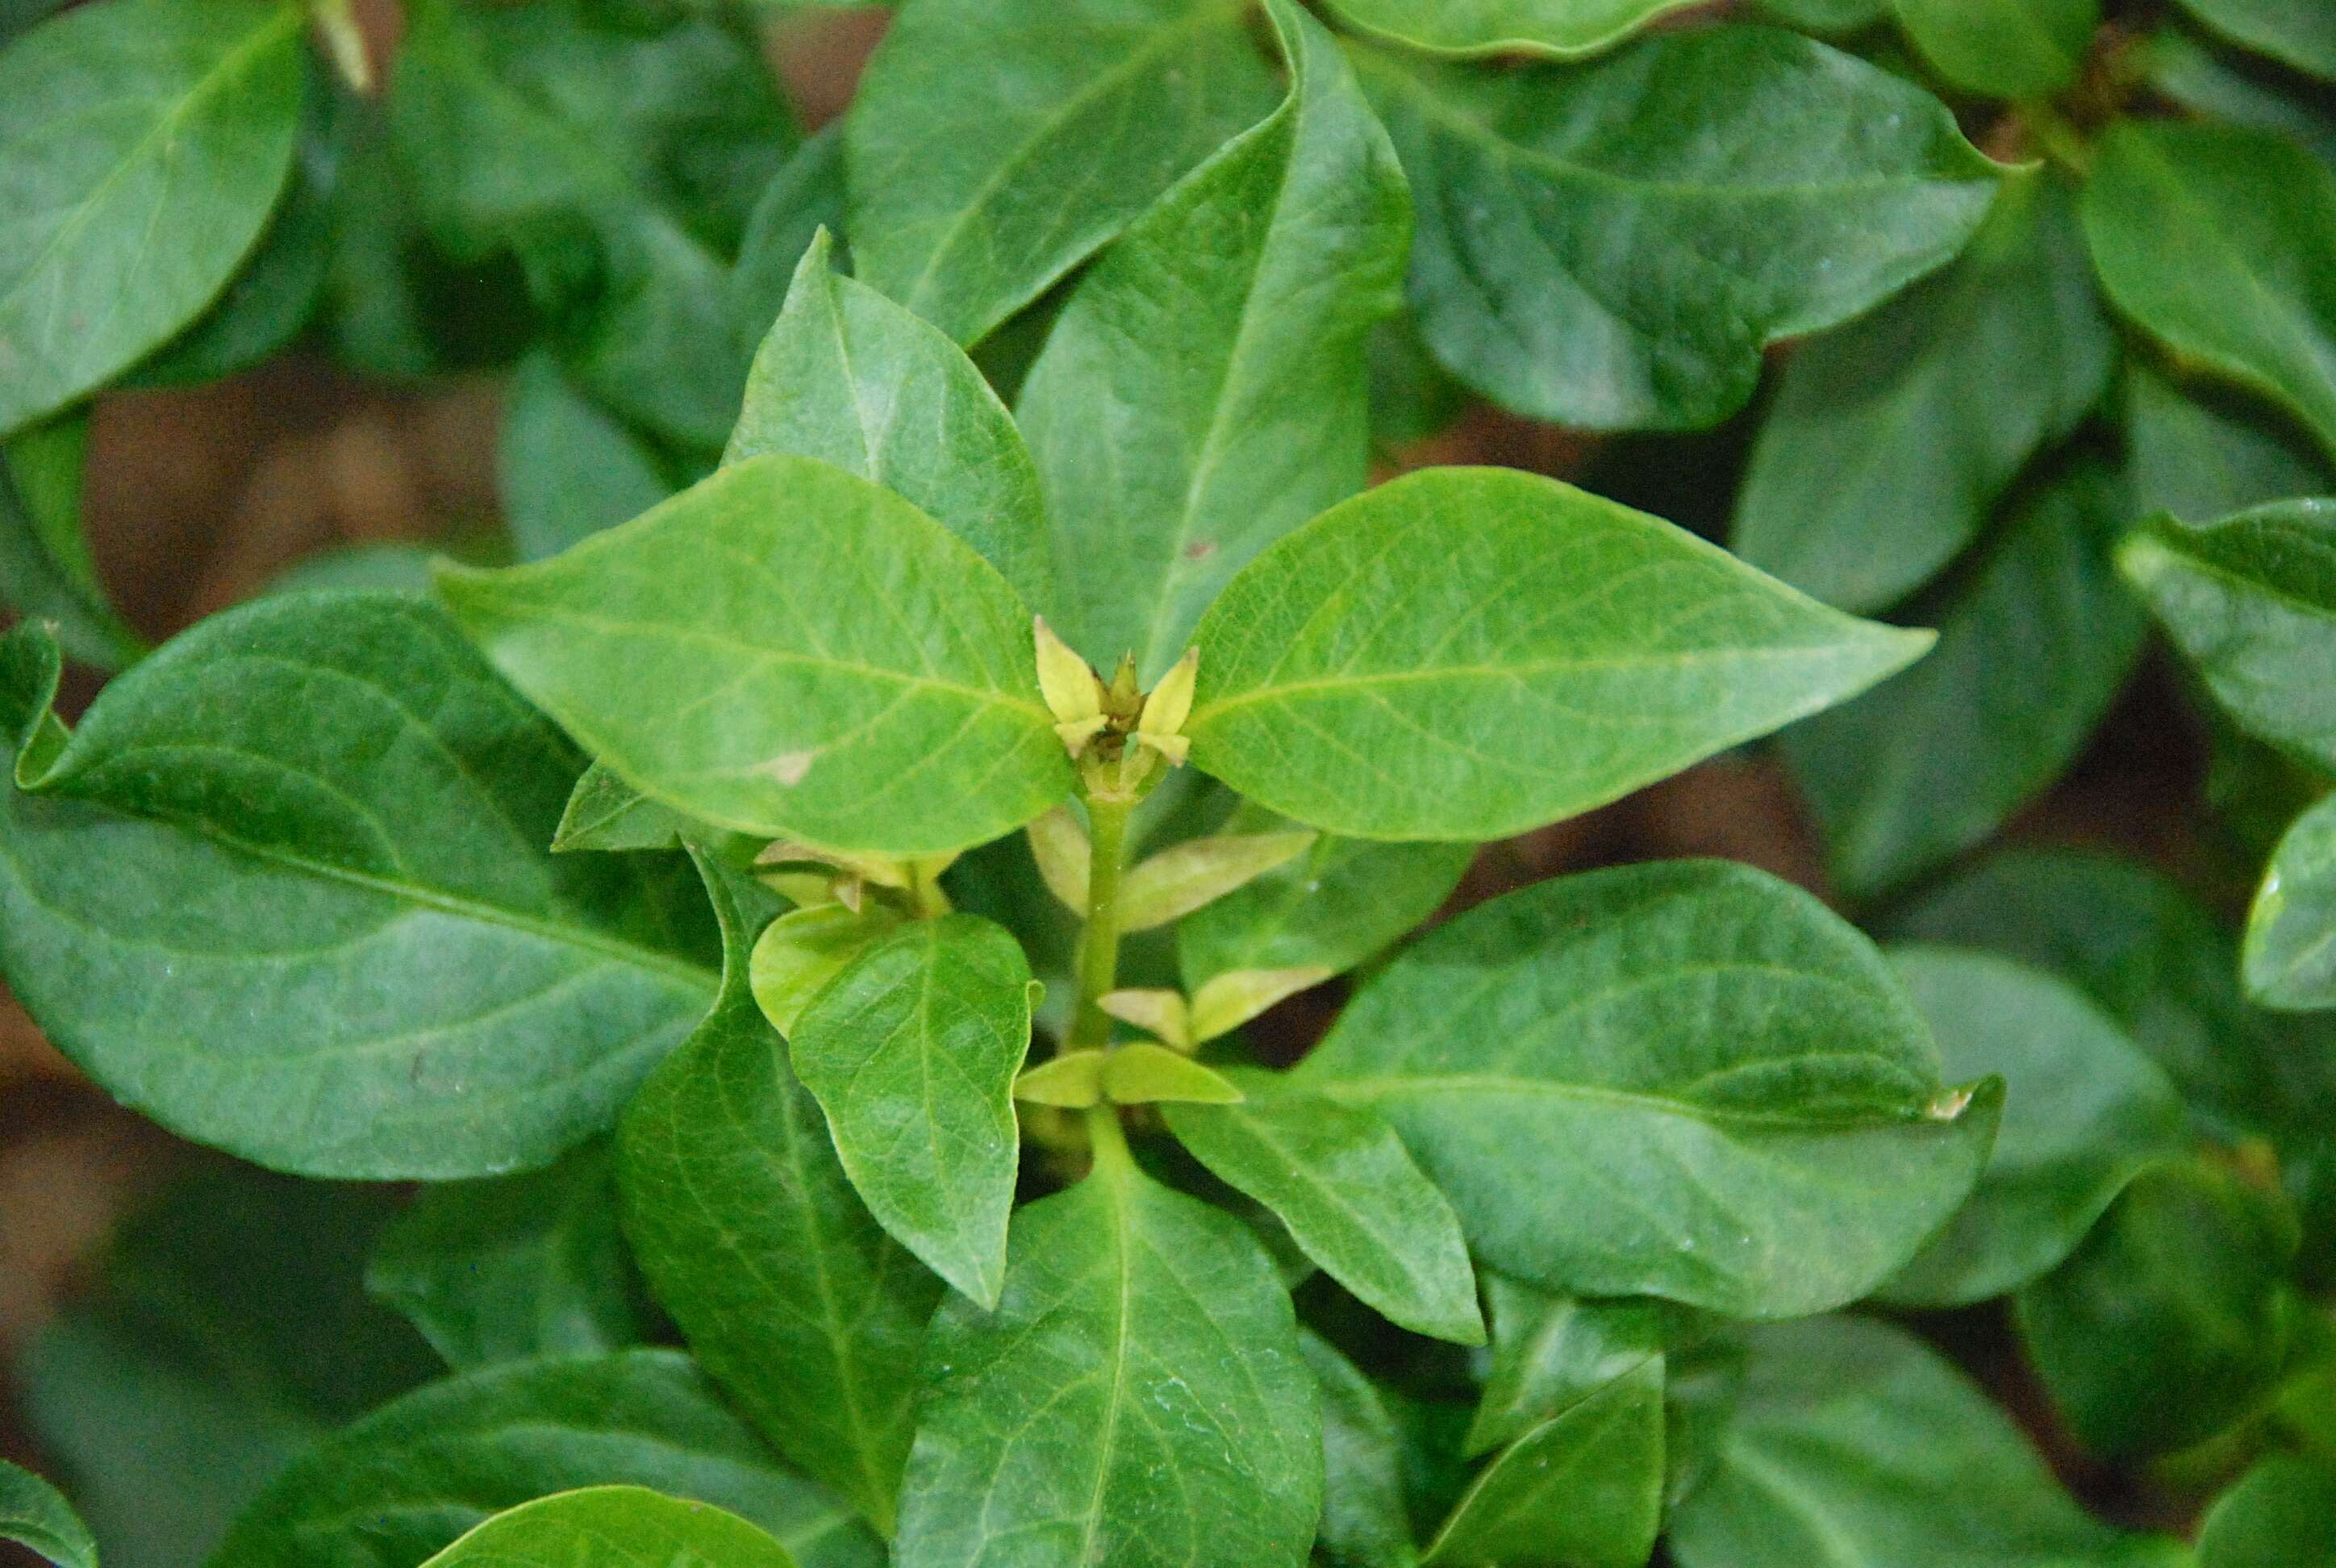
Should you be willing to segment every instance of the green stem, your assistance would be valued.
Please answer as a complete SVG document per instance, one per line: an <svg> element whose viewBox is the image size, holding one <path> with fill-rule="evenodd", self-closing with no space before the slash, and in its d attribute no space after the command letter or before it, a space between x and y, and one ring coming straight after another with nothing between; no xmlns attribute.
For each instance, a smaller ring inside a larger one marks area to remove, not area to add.
<svg viewBox="0 0 2336 1568"><path fill-rule="evenodd" d="M1133 803L1090 798L1088 804L1091 851L1086 921L1080 952L1078 1005L1066 1048L1099 1047L1108 1044L1112 1020L1099 1007L1099 998L1114 989L1119 940L1120 899L1124 865L1125 834Z"/></svg>
<svg viewBox="0 0 2336 1568"><path fill-rule="evenodd" d="M1084 1114L1095 1163L1099 1169L1107 1169L1115 1173L1132 1168L1133 1158L1116 1108L1107 1104L1088 1107Z"/></svg>

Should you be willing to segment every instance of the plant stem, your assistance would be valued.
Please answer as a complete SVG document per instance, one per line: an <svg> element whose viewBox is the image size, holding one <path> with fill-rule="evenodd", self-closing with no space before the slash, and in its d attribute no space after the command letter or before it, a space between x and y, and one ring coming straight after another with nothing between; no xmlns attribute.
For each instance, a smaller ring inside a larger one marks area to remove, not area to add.
<svg viewBox="0 0 2336 1568"><path fill-rule="evenodd" d="M1095 1165L1117 1171L1132 1166L1132 1155L1115 1107L1105 1104L1089 1107L1084 1115Z"/></svg>
<svg viewBox="0 0 2336 1568"><path fill-rule="evenodd" d="M1077 1007L1066 1048L1101 1047L1108 1043L1112 1019L1098 1007L1099 998L1114 989L1119 940L1119 906L1124 861L1126 829L1134 803L1090 797L1088 803L1091 853L1086 920L1080 952Z"/></svg>

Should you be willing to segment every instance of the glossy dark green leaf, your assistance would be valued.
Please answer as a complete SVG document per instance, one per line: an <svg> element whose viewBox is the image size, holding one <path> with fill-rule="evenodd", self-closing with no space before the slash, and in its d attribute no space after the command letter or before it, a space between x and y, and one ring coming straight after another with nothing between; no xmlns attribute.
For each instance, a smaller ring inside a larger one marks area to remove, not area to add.
<svg viewBox="0 0 2336 1568"><path fill-rule="evenodd" d="M137 363L205 310L260 236L290 169L305 84L298 5L258 0L119 0L78 10L35 29L0 55L0 434L11 432L76 400Z"/></svg>
<svg viewBox="0 0 2336 1568"><path fill-rule="evenodd" d="M2173 1451L2210 1437L2266 1402L2282 1367L2291 1329L2284 1274L2297 1245L2292 1222L2278 1197L2253 1189L2244 1178L2203 1163L2154 1166L2129 1184L2076 1253L2015 1299L2020 1333L2055 1405L2080 1442L2106 1456Z"/></svg>
<svg viewBox="0 0 2336 1568"><path fill-rule="evenodd" d="M2220 703L2246 730L2310 758L2324 770L2336 769L2336 498L2273 503L2209 523L2189 526L2170 518L2156 520L2127 539L2118 551L2118 565Z"/></svg>
<svg viewBox="0 0 2336 1568"><path fill-rule="evenodd" d="M1267 546L1364 485L1369 441L1365 348L1371 326L1398 307L1409 215L1401 170L1335 43L1309 16L1287 5L1271 9L1293 72L1292 93L1280 109L1226 148L1138 219L1077 286L1024 385L1017 409L1046 490L1064 638L1103 669L1131 648L1145 681L1159 677L1183 651L1195 622L1227 580Z"/></svg>
<svg viewBox="0 0 2336 1568"><path fill-rule="evenodd" d="M1610 46L1666 12L1685 7L1692 0L1331 0L1334 13L1358 29L1406 47L1445 55L1533 54L1564 60L1591 54Z"/></svg>
<svg viewBox="0 0 2336 1568"><path fill-rule="evenodd" d="M47 1482L15 1465L0 1460L0 1539L15 1543L36 1553L58 1568L98 1568L97 1544L69 1503Z"/></svg>
<svg viewBox="0 0 2336 1568"><path fill-rule="evenodd" d="M645 794L719 826L845 850L901 854L941 853L989 840L1036 816L1069 792L1069 766L1037 686L1029 614L1010 587L966 544L892 492L814 459L770 455L730 465L656 511L548 561L497 573L443 568L440 587L458 617L504 673L609 768Z"/></svg>
<svg viewBox="0 0 2336 1568"><path fill-rule="evenodd" d="M559 1494L498 1514L432 1558L423 1568L677 1568L697 1563L730 1568L796 1568L796 1559L767 1534L734 1514L705 1504L683 1502L644 1488L606 1485Z"/></svg>
<svg viewBox="0 0 2336 1568"><path fill-rule="evenodd" d="M2074 83L2101 18L2100 0L1891 0L1897 18L1923 56L1950 82L1966 90L2004 99L2047 99Z"/></svg>
<svg viewBox="0 0 2336 1568"><path fill-rule="evenodd" d="M1224 0L926 0L904 12L869 65L846 126L849 227L860 278L965 344L978 340L1114 237L1181 177L1270 108L1273 79L1243 27L1244 5Z"/></svg>
<svg viewBox="0 0 2336 1568"><path fill-rule="evenodd" d="M2336 1471L2298 1455L2275 1455L2260 1461L2208 1510L2198 1538L2200 1568L2336 1568Z"/></svg>
<svg viewBox="0 0 2336 1568"><path fill-rule="evenodd" d="M2083 202L2083 222L2100 280L2119 309L2175 353L2274 399L2304 422L2330 451L2336 452L2336 171L2276 133L2213 124L2130 121L2114 126L2103 139Z"/></svg>
<svg viewBox="0 0 2336 1568"><path fill-rule="evenodd" d="M1628 1299L1594 1300L1554 1294L1502 1275L1484 1275L1493 1329L1492 1352L1478 1405L1464 1444L1472 1456L1510 1443L1593 1392L1650 1361L1660 1364L1664 1349L1664 1310L1656 1302Z"/></svg>
<svg viewBox="0 0 2336 1568"><path fill-rule="evenodd" d="M2324 800L2296 820L2277 847L2251 907L2243 951L2244 976L2250 994L2265 1006L2288 1009L2336 1008L2336 802Z"/></svg>
<svg viewBox="0 0 2336 1568"><path fill-rule="evenodd" d="M2181 1568L2187 1550L2172 1541L2125 1534L2088 1516L2066 1495L2017 1427L1953 1368L1904 1330L1864 1319L1831 1319L1766 1328L1754 1332L1748 1382L1712 1474L1679 1505L1666 1539L1679 1568Z"/></svg>
<svg viewBox="0 0 2336 1568"><path fill-rule="evenodd" d="M2096 293L2075 214L2074 188L2046 172L2008 184L1972 244L1955 262L1865 317L1799 346L1786 363L1738 502L1731 544L1747 561L1836 607L1863 613L1889 606L1922 584L1975 540L2010 483L2038 451L2067 435L2101 398L2117 359L2117 337Z"/></svg>
<svg viewBox="0 0 2336 1568"><path fill-rule="evenodd" d="M781 453L819 459L891 489L946 526L988 560L1034 609L1051 610L1053 575L1038 477L1017 427L979 372L947 336L867 286L832 271L831 245L823 234L803 253L778 317L757 354L726 461Z"/></svg>
<svg viewBox="0 0 2336 1568"><path fill-rule="evenodd" d="M1238 1081L1250 1097L1240 1105L1177 1105L1167 1108L1168 1126L1209 1171L1275 1213L1307 1255L1369 1306L1397 1324L1421 1333L1471 1345L1484 1342L1475 1280L1458 1221L1445 1199L1417 1168L1389 1123L1371 1110L1315 1095L1282 1093L1266 1075L1243 1075Z"/></svg>
<svg viewBox="0 0 2336 1568"><path fill-rule="evenodd" d="M2065 981L1993 955L1943 947L1909 945L1892 950L1893 966L1938 1040L1945 1076L1959 1081L1992 1074L2005 1080L2005 1109L1993 1152L1972 1195L1939 1235L1881 1293L1895 1304L1932 1307L1956 1306L1988 1299L2029 1282L2067 1257L2124 1185L2149 1163L2179 1154L2187 1141L2184 1109L2170 1080L2097 1005Z"/></svg>
<svg viewBox="0 0 2336 1568"><path fill-rule="evenodd" d="M1447 366L1484 394L1521 414L1588 428L1695 428L1721 420L1750 397L1765 343L1845 321L1952 257L1983 218L2000 172L1964 141L1945 108L1916 87L1801 36L1756 26L1726 26L1654 36L1586 68L1483 73L1368 54L1364 73L1421 201L1409 288L1424 335Z"/></svg>
<svg viewBox="0 0 2336 1568"><path fill-rule="evenodd" d="M1314 1550L1334 1568L1414 1568L1419 1559L1405 1505L1403 1434L1384 1394L1354 1364L1318 1335L1301 1329L1299 1349L1315 1378L1323 1430L1324 1454L1323 1510Z"/></svg>
<svg viewBox="0 0 2336 1568"><path fill-rule="evenodd" d="M675 490L653 452L620 421L575 389L550 353L537 352L522 363L510 387L496 458L498 492L516 553L522 561L546 559L598 532L639 515L669 498Z"/></svg>
<svg viewBox="0 0 2336 1568"><path fill-rule="evenodd" d="M541 1164L611 1122L621 1101L704 1011L715 984L702 955L702 917L666 862L550 854L548 846L580 759L560 735L494 676L435 607L387 595L268 597L204 621L107 687L67 745L48 712L55 650L29 628L0 642L0 729L20 759L0 812L0 959L17 994L58 1045L119 1098L196 1139L302 1174L448 1179ZM170 1007L152 1006L158 979L167 981Z"/></svg>
<svg viewBox="0 0 2336 1568"><path fill-rule="evenodd" d="M2336 79L2336 17L2321 6L2287 0L2182 0L2183 6L2207 26L2234 43L2297 69L2327 79Z"/></svg>
<svg viewBox="0 0 2336 1568"><path fill-rule="evenodd" d="M1124 1150L1104 1145L1095 1172L1074 1187L1016 1213L1005 1291L994 1313L951 1297L934 1319L894 1560L899 1568L1066 1568L1093 1563L1147 1568L1206 1562L1281 1568L1304 1563L1321 1505L1323 1436L1290 1302L1265 1251L1239 1220L1144 1176Z"/></svg>
<svg viewBox="0 0 2336 1568"><path fill-rule="evenodd" d="M1554 1290L1595 1295L1653 1294L1741 1316L1796 1316L1862 1296L1903 1264L1969 1193L1993 1136L1999 1089L1944 1090L1928 1033L1871 944L1806 894L1746 866L1708 861L1637 866L1550 881L1480 907L1408 948L1353 1000L1329 1036L1291 1075L1293 1086L1379 1110L1455 1204L1474 1251L1488 1266Z"/></svg>
<svg viewBox="0 0 2336 1568"><path fill-rule="evenodd" d="M122 620L98 578L82 527L81 508L88 424L86 414L73 413L26 428L0 444L0 602L26 617L51 622L66 656L104 670L119 669L144 653L145 642Z"/></svg>
<svg viewBox="0 0 2336 1568"><path fill-rule="evenodd" d="M1491 1460L1456 1505L1422 1559L1427 1564L1488 1564L1561 1563L1583 1568L1639 1568L1651 1553L1662 1504L1664 1465L1663 1367L1659 1357L1591 1391L1522 1436Z"/></svg>
<svg viewBox="0 0 2336 1568"><path fill-rule="evenodd" d="M1550 480L1508 469L1432 469L1408 475L1340 505L1261 556L1228 586L1193 637L1202 652L1196 703L1186 727L1195 765L1276 811L1333 832L1378 838L1491 839L1579 813L1859 691L1919 656L1928 638L1850 618L1808 599L1673 526Z"/></svg>
<svg viewBox="0 0 2336 1568"><path fill-rule="evenodd" d="M618 1134L619 1181L627 1232L657 1298L680 1326L697 1358L789 1459L833 1488L888 1534L911 1436L910 1408L924 1326L943 1290L861 1207L839 1163L818 1105L789 1068L786 1043L771 1028L748 986L749 949L778 901L745 878L723 870L708 875L728 949L722 997L704 1024L649 1079L627 1111Z"/></svg>
<svg viewBox="0 0 2336 1568"><path fill-rule="evenodd" d="M537 1356L582 1355L624 1349L644 1339L634 1301L633 1271L618 1227L612 1164L607 1145L595 1143L546 1170L517 1176L433 1185L385 1232L366 1267L367 1293L404 1313L456 1369Z"/></svg>
<svg viewBox="0 0 2336 1568"><path fill-rule="evenodd" d="M505 1364L436 1382L383 1407L311 1448L279 1475L208 1562L218 1568L411 1568L501 1510L572 1488L613 1485L639 1485L731 1511L775 1536L807 1568L877 1568L882 1549L827 1493L782 1467L765 1446L727 1410L685 1355L657 1349Z"/></svg>
<svg viewBox="0 0 2336 1568"><path fill-rule="evenodd" d="M2117 579L2107 553L2122 509L2116 485L2099 470L2078 466L2020 503L1961 576L1909 613L1939 625L1939 645L1913 669L1851 703L1786 732L1783 749L1818 819L1834 878L1845 891L1863 896L1901 882L1979 842L2075 761L2140 654L2145 629L2143 613Z"/></svg>
<svg viewBox="0 0 2336 1568"><path fill-rule="evenodd" d="M2134 506L2138 513L2169 512L2190 522L2207 522L2277 500L2313 494L2336 494L2336 469L2331 469L2300 430L2272 411L2215 386L2176 380L2138 363L2128 369L2125 417Z"/></svg>

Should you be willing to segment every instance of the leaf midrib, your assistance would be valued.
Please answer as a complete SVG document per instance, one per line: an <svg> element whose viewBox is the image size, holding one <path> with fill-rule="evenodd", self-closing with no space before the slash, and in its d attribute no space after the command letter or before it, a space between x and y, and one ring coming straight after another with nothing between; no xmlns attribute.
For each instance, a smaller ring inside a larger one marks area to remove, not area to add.
<svg viewBox="0 0 2336 1568"><path fill-rule="evenodd" d="M1412 1096L1482 1094L1582 1101L1717 1125L1817 1132L1914 1124L1926 1120L1919 1107L1910 1105L1896 1113L1877 1105L1866 1115L1815 1118L1734 1107L1705 1105L1651 1094L1544 1077L1526 1077L1501 1072L1382 1074L1306 1084L1307 1089L1341 1101L1364 1103Z"/></svg>

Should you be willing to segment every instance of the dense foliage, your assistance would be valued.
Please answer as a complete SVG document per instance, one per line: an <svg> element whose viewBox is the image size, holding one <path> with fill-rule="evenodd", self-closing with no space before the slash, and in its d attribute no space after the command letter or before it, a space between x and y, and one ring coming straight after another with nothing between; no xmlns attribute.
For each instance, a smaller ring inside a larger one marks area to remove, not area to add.
<svg viewBox="0 0 2336 1568"><path fill-rule="evenodd" d="M771 18L724 0L408 0L394 50L368 44L346 0L0 0L0 974L61 1051L124 1105L222 1154L118 1237L102 1282L16 1368L32 1425L71 1497L0 1464L0 1532L64 1568L2336 1565L2336 11L2316 0L907 0L838 123L807 135L767 67ZM305 564L279 590L151 646L110 606L80 526L92 401L115 389L203 383L291 351L399 383L508 368L504 532L434 561L376 550ZM1823 841L1829 901L1732 862L1610 866L1515 887L1438 921L1477 847L1598 808L1724 752L1781 755ZM2212 747L2181 877L2128 859L1998 842L2007 821L2076 765L2156 639L2156 720ZM1681 498L1691 527L1514 468L1426 464L1421 443L1487 404L1655 454L1608 489ZM1737 479L1673 483L1647 472L1746 446ZM83 712L57 711L69 664L112 677Z"/></svg>

